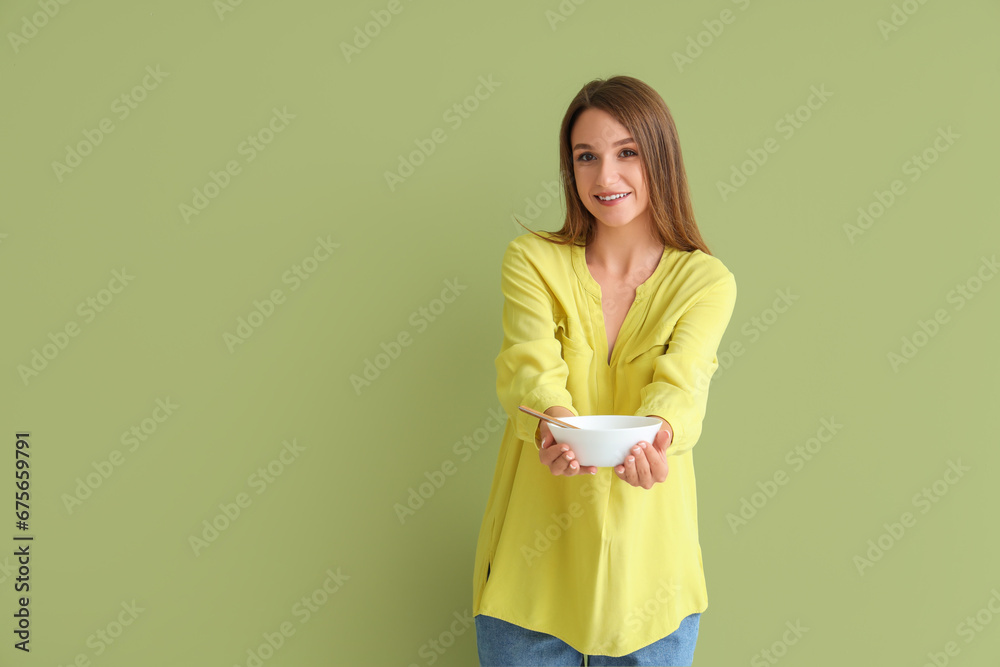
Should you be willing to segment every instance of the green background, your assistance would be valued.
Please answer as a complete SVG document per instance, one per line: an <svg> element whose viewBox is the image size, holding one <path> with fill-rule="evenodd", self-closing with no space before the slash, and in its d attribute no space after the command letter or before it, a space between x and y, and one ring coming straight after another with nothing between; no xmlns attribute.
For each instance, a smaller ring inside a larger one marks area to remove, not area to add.
<svg viewBox="0 0 1000 667"><path fill-rule="evenodd" d="M264 665L476 665L475 628L448 635L456 616L471 612L473 553L498 453L499 431L473 452L455 445L486 427L497 404L493 361L501 346L499 262L521 219L534 229L559 229L563 204L546 200L544 184L558 177L558 126L572 96L590 79L629 73L660 91L677 122L698 223L710 248L736 275L740 294L722 349L742 343L742 355L721 361L697 450L700 532L710 603L702 620L695 665L748 664L774 649L787 665L923 664L954 641L950 665L981 665L1000 651L1000 621L986 605L1000 587L996 427L1000 282L982 262L1000 251L996 194L1000 68L997 2L647 2L402 2L393 16L386 3L244 2L223 11L211 2L15 2L1 5L0 307L4 318L0 388L1 494L0 603L3 665L69 665L81 654L94 665L239 665L287 621L295 630ZM14 449L17 430L31 432L31 654L14 650ZM906 190L853 242L845 229L898 178ZM728 197L718 187L771 136L780 147ZM232 350L225 337L277 288L285 300ZM251 503L197 554L190 541L243 492ZM403 521L395 507L450 461L455 473ZM181 211L230 160L241 170L188 222ZM392 189L385 177L440 127L446 138ZM825 418L843 425L799 470L785 457L817 434ZM316 250L319 237L338 245L295 290L282 277ZM240 144L267 127L276 108L294 116L250 162ZM74 321L79 329L36 375L21 376L33 356ZM53 168L104 121L114 126L68 174ZM365 386L351 384L402 333L411 341ZM71 494L119 450L119 465L81 502L66 505ZM96 639L133 600L143 611L109 646ZM392 17L349 61L342 49L375 18ZM936 160L913 182L905 164L925 152ZM798 110L807 120L788 138L775 123ZM150 434L132 452L120 438L145 422ZM303 622L294 605L313 594L324 602ZM897 540L886 531L906 511L916 520ZM435 302L450 279L465 287L451 304ZM745 524L732 524L744 499L761 505ZM867 568L857 565L880 539L890 548ZM795 644L782 644L787 622L809 628ZM78 304L113 296L89 322ZM116 294L102 292L122 269L134 278ZM921 344L915 355L893 368L905 338ZM919 333L939 308L948 318L930 337ZM813 85L832 94L816 109L805 108ZM780 289L798 298L783 313L772 310ZM281 472L263 487L250 476L269 465ZM342 575L335 594L319 594L329 571ZM471 109L456 127L444 114L466 102ZM472 99L482 76L497 85L483 100ZM937 153L934 138L949 127L957 139ZM115 99L144 98L122 119ZM781 470L788 483L754 497ZM156 400L178 405L160 424ZM278 465L284 441L302 448ZM950 461L969 470L944 482ZM142 89L148 66L165 74ZM959 625L979 613L979 631ZM895 12L899 30L881 30ZM956 285L976 291L956 301ZM935 502L913 500L927 487ZM678 67L675 53L697 55Z"/></svg>

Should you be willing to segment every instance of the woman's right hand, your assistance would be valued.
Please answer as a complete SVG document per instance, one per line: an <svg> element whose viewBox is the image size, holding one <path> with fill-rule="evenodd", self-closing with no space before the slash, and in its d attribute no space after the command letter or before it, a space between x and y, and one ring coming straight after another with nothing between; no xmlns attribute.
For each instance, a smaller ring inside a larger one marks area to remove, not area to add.
<svg viewBox="0 0 1000 667"><path fill-rule="evenodd" d="M540 436L540 443L539 457L542 463L548 467L553 475L571 476L583 473L596 474L598 468L594 466L581 466L577 460L573 451L567 444L556 444L546 421L540 420L539 432Z"/></svg>

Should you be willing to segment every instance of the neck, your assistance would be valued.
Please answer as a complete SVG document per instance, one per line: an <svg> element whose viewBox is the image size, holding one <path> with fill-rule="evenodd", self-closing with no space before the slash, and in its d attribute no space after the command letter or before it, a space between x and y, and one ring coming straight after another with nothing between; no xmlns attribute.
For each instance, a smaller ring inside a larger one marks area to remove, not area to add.
<svg viewBox="0 0 1000 667"><path fill-rule="evenodd" d="M594 238L586 249L587 264L607 275L622 278L636 272L641 272L651 266L655 269L659 262L665 246L650 233L650 226L637 225L637 221L621 227L609 227L598 221Z"/></svg>

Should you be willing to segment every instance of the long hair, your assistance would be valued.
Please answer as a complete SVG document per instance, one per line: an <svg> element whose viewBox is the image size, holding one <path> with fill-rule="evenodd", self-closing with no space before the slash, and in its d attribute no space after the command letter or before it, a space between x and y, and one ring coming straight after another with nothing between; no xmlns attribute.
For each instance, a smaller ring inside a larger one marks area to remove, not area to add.
<svg viewBox="0 0 1000 667"><path fill-rule="evenodd" d="M700 250L707 254L711 254L698 229L691 204L678 136L673 118L664 100L653 88L636 78L621 75L605 79L595 79L584 85L571 102L564 116L560 130L560 171L566 206L566 217L562 229L543 236L524 226L515 216L515 220L529 232L556 244L589 245L595 236L597 221L583 204L577 191L570 136L575 122L581 112L590 108L601 109L609 114L628 130L637 143L649 196L649 209L654 233L664 245L684 251Z"/></svg>

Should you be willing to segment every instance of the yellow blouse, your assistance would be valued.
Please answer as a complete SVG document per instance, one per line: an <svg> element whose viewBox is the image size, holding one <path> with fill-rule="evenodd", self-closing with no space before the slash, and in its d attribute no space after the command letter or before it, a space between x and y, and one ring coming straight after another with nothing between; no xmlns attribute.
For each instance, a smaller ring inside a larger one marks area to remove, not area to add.
<svg viewBox="0 0 1000 667"><path fill-rule="evenodd" d="M587 267L584 246L557 245L526 232L509 243L502 262L501 287L504 296L502 348L496 359L498 397L508 416L478 540L473 579L473 615L483 614L558 637L584 654L623 656L673 633L686 616L707 609L707 594L698 535L696 492L692 450L701 435L711 377L719 367L716 354L736 303L736 278L719 259L698 250L688 252L666 247L654 273L638 287L609 359L600 288ZM673 444L667 449L669 468L667 479L648 490L625 483L609 468L599 468L596 475L555 476L540 462L535 442L539 420L517 409L522 404L541 412L560 404L578 415L602 414L653 415L667 419L674 431Z"/></svg>

